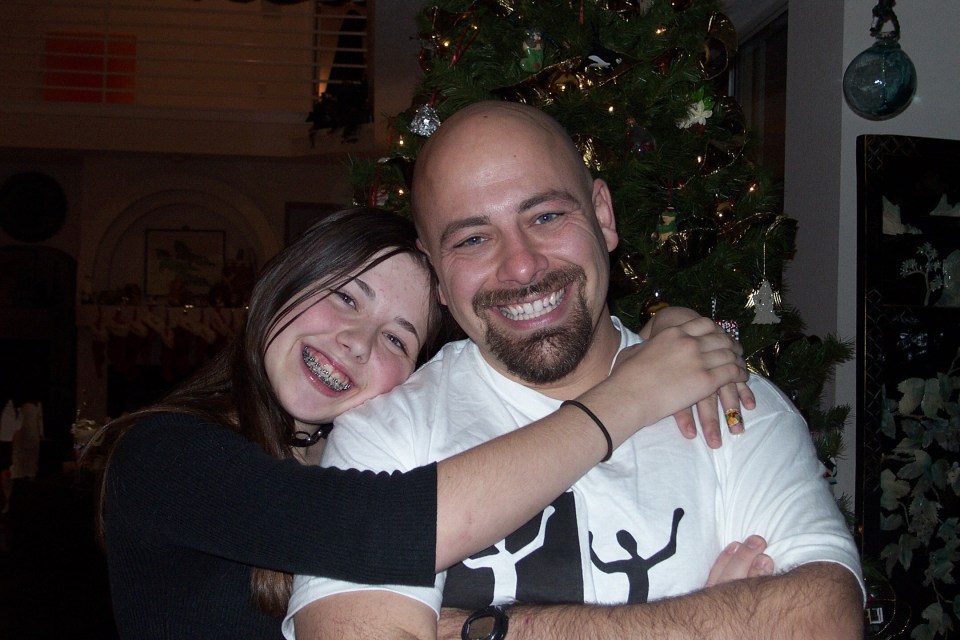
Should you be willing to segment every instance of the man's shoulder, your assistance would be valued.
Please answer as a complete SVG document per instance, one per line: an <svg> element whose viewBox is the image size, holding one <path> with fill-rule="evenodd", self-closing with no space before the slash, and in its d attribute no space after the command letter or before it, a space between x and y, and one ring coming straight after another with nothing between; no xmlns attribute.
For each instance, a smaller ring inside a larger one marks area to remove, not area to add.
<svg viewBox="0 0 960 640"><path fill-rule="evenodd" d="M410 376L407 380L388 392L373 398L361 405L345 413L344 416L367 415L378 415L389 409L395 409L406 406L420 406L425 403L432 404L450 382L451 376L477 375L482 368L483 362L474 343L468 340L461 340L445 344L433 357Z"/></svg>
<svg viewBox="0 0 960 640"><path fill-rule="evenodd" d="M794 413L798 412L796 407L783 390L779 388L776 384L769 379L761 375L751 373L747 383L752 392L753 392L757 402L757 409L769 412L779 412L784 411Z"/></svg>

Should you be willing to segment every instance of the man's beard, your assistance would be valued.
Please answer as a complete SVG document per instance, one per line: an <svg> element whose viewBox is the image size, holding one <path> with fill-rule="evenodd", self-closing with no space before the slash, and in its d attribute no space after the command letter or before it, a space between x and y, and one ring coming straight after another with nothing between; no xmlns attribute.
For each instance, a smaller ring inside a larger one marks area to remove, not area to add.
<svg viewBox="0 0 960 640"><path fill-rule="evenodd" d="M510 304L533 295L549 293L575 282L572 293L576 295L569 320L566 324L537 331L527 337L514 337L503 332L491 323L487 323L485 340L494 356L505 366L509 373L531 384L547 384L561 379L571 373L585 356L592 342L594 326L583 291L585 276L583 269L578 267L570 267L552 272L535 284L519 289L481 292L474 296L473 309L481 318L494 306Z"/></svg>

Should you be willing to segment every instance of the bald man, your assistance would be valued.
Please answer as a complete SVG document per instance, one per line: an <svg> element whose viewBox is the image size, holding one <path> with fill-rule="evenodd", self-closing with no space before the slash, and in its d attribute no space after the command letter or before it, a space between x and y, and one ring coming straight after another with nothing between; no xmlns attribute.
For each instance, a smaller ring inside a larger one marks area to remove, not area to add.
<svg viewBox="0 0 960 640"><path fill-rule="evenodd" d="M540 514L505 540L438 575L434 588L357 585L326 579L297 576L284 633L301 638L647 638L853 638L861 635L863 594L858 553L823 475L805 424L789 400L768 381L755 375L750 382L757 407L744 413L745 433L735 437L724 431L721 449L702 436L685 440L669 417L641 430ZM621 351L645 341L610 315L606 302L610 273L609 254L619 243L609 186L592 178L571 140L559 124L535 108L512 103L482 101L454 114L433 135L418 157L413 186L414 208L421 246L437 270L442 300L470 339L448 345L405 384L339 419L324 453L324 465L382 470L405 469L446 457L540 419L606 378ZM658 403L673 391L656 381L663 373L649 367L650 393L623 400ZM778 575L730 560L743 553L758 555L764 548Z"/></svg>

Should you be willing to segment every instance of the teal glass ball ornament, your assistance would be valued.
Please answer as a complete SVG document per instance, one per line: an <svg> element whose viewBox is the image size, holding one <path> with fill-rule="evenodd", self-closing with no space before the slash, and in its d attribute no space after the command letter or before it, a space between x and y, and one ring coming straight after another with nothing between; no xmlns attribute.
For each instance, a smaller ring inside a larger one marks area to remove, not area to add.
<svg viewBox="0 0 960 640"><path fill-rule="evenodd" d="M843 77L843 91L847 104L858 115L869 120L883 120L894 117L907 108L915 93L917 84L915 67L907 54L903 51L895 38L879 36L873 45L855 57L848 66Z"/></svg>

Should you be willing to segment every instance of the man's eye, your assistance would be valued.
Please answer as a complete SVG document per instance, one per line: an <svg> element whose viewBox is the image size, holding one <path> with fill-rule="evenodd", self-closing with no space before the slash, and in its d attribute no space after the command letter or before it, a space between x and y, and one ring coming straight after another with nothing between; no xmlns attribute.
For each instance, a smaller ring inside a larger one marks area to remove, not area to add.
<svg viewBox="0 0 960 640"><path fill-rule="evenodd" d="M408 354L408 352L405 343L401 339L396 336L388 333L383 335L404 354Z"/></svg>
<svg viewBox="0 0 960 640"><path fill-rule="evenodd" d="M457 247L467 247L476 246L483 242L483 238L479 236L471 236L455 245Z"/></svg>
<svg viewBox="0 0 960 640"><path fill-rule="evenodd" d="M561 214L555 212L551 212L538 215L535 221L537 225L538 224L542 224L550 222L561 216Z"/></svg>
<svg viewBox="0 0 960 640"><path fill-rule="evenodd" d="M339 297L343 302L352 307L356 308L356 301L349 295L341 291L334 291L335 295Z"/></svg>

